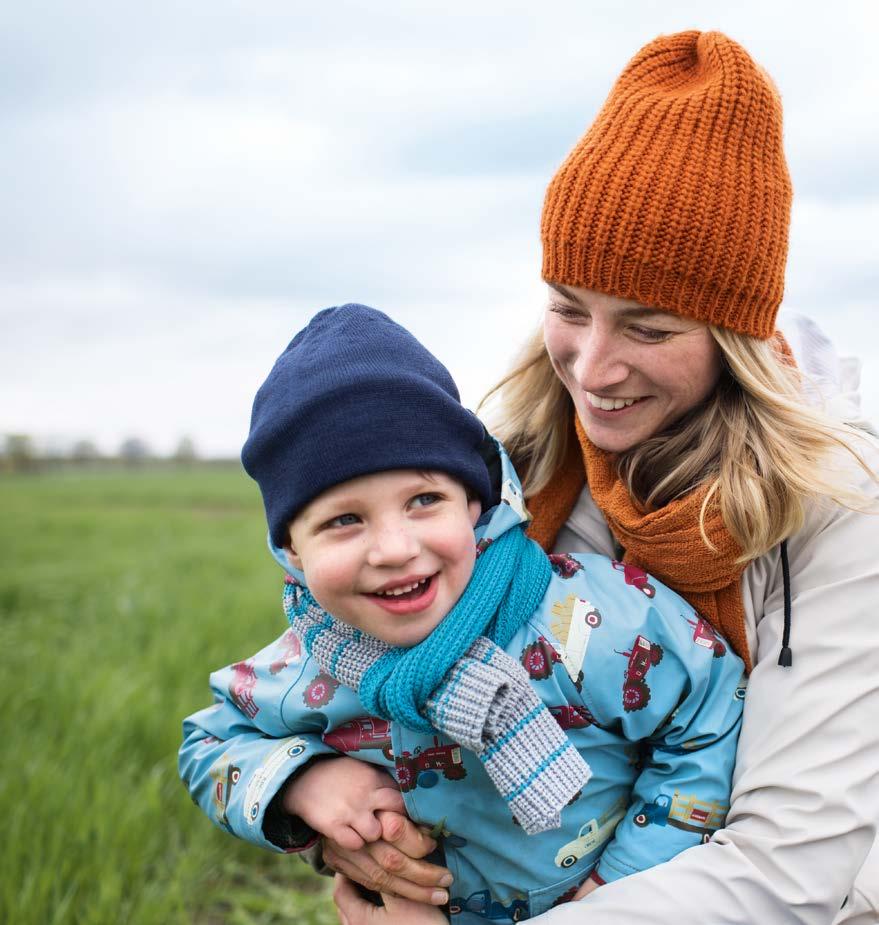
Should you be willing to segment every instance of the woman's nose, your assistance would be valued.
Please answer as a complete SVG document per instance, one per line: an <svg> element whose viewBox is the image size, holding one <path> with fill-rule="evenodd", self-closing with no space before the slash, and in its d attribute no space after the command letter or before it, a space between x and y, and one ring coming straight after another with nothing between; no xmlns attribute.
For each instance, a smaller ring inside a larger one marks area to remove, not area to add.
<svg viewBox="0 0 879 925"><path fill-rule="evenodd" d="M368 564L372 566L401 566L414 558L420 553L420 544L413 532L404 525L390 525L381 528L375 532L367 556Z"/></svg>
<svg viewBox="0 0 879 925"><path fill-rule="evenodd" d="M584 329L580 335L577 355L573 369L578 384L587 391L598 392L622 383L628 377L630 369L626 360L625 345L620 343L620 337L612 331L606 331L596 324Z"/></svg>

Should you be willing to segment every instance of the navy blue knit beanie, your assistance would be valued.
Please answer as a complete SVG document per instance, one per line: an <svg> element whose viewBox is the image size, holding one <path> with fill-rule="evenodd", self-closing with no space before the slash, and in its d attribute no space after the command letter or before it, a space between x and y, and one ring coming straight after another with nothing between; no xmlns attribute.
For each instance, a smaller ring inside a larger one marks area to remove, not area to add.
<svg viewBox="0 0 879 925"><path fill-rule="evenodd" d="M480 498L484 510L491 505L491 488L487 468L479 451L485 430L475 415L461 406L457 388L447 369L406 330L377 309L351 304L320 311L291 341L260 388L254 402L249 436L242 450L243 467L261 488L272 542L279 547L288 542L287 526L297 512L325 489L356 477L381 471L405 468L443 471L457 478Z"/></svg>

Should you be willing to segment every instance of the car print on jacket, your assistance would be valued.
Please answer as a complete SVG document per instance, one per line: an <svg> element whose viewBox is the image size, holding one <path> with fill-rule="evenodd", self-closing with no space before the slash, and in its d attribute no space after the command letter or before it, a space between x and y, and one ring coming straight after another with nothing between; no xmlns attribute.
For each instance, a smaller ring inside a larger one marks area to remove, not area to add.
<svg viewBox="0 0 879 925"><path fill-rule="evenodd" d="M684 830L702 834L703 842L707 842L715 831L723 826L729 806L713 801L705 801L694 795L681 795L676 789L672 797L662 793L656 797L653 802L645 803L635 814L633 818L635 825L644 828L652 824L663 826L669 825Z"/></svg>
<svg viewBox="0 0 879 925"><path fill-rule="evenodd" d="M441 772L445 779L450 781L463 780L466 776L466 770L463 765L461 745L449 744L440 745L438 737L434 736L434 745L425 749L418 747L412 753L405 751L400 755L394 756L396 778L401 791L406 792L413 790L417 786L428 788L434 786L438 781L437 771Z"/></svg>
<svg viewBox="0 0 879 925"><path fill-rule="evenodd" d="M385 719L373 716L363 716L347 721L324 733L321 737L324 743L338 751L346 753L369 749L381 749L386 758L392 759L391 730L391 723Z"/></svg>
<svg viewBox="0 0 879 925"><path fill-rule="evenodd" d="M630 651L624 651L614 650L619 654L626 656L628 660L622 691L623 705L625 712L631 712L645 708L650 701L650 689L645 680L646 675L652 667L659 664L663 655L663 650L661 646L653 643L642 635L638 635L634 642Z"/></svg>
<svg viewBox="0 0 879 925"><path fill-rule="evenodd" d="M586 822L579 830L577 838L558 849L555 859L556 866L567 868L571 867L586 855L596 851L604 846L612 837L618 824L626 816L626 801L620 797L603 814Z"/></svg>
<svg viewBox="0 0 879 925"><path fill-rule="evenodd" d="M449 911L452 916L457 915L463 912L469 912L490 920L503 920L508 919L514 922L521 922L527 917L528 909L527 901L522 898L516 898L506 905L492 897L489 890L485 889L470 894L465 900L460 897L451 898L449 904Z"/></svg>
<svg viewBox="0 0 879 925"><path fill-rule="evenodd" d="M236 706L249 719L254 719L260 710L253 698L253 691L257 682L255 671L251 660L236 663L231 666L233 676L229 686L229 695Z"/></svg>
<svg viewBox="0 0 879 925"><path fill-rule="evenodd" d="M684 615L682 615L688 624L694 628L693 641L696 645L712 650L715 658L723 657L726 653L726 647L724 643L717 635L713 627L702 617L697 613L695 613L696 620L692 620Z"/></svg>
<svg viewBox="0 0 879 925"><path fill-rule="evenodd" d="M582 690L583 675L582 668L593 631L602 624L602 615L589 601L570 593L563 601L555 601L552 606L550 628L561 647L561 661L578 691Z"/></svg>
<svg viewBox="0 0 879 925"><path fill-rule="evenodd" d="M521 488L510 479L506 479L501 488L501 503L509 506L515 513L521 522L527 522L531 520L531 516L526 507L522 493Z"/></svg>
<svg viewBox="0 0 879 925"><path fill-rule="evenodd" d="M638 589L649 598L655 597L655 587L649 583L649 576L647 572L639 567L616 560L612 561L613 568L624 573L625 583Z"/></svg>
<svg viewBox="0 0 879 925"><path fill-rule="evenodd" d="M211 768L210 775L214 782L213 798L216 822L231 833L231 828L226 812L233 788L239 781L241 773L240 768L234 765L223 755L219 761Z"/></svg>

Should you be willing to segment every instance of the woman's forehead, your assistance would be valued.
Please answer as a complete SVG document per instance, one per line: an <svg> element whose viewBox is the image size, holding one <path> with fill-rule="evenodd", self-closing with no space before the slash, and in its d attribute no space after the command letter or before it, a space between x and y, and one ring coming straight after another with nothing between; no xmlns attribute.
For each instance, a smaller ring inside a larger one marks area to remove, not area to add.
<svg viewBox="0 0 879 925"><path fill-rule="evenodd" d="M627 318L644 318L651 317L655 319L684 320L682 316L662 309L650 307L635 300L612 296L600 292L579 287L568 286L547 281L547 285L553 290L569 300L586 308L594 308L599 307L607 309Z"/></svg>

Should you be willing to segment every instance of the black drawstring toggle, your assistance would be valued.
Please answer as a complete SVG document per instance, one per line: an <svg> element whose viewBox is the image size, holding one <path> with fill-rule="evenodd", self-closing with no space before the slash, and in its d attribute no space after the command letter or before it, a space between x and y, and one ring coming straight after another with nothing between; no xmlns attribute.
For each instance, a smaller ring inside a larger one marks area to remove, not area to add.
<svg viewBox="0 0 879 925"><path fill-rule="evenodd" d="M778 660L778 665L787 668L792 666L792 651L789 644L791 628L791 596L790 573L787 545L787 540L783 540L780 546L784 592L784 622L782 646Z"/></svg>

